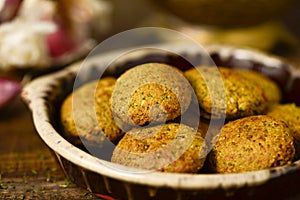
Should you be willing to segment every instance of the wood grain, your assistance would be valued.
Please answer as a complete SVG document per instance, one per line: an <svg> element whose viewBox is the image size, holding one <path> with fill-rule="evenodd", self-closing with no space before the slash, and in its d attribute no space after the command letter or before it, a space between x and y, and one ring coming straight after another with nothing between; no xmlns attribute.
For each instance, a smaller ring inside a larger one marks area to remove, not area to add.
<svg viewBox="0 0 300 200"><path fill-rule="evenodd" d="M65 176L56 161L56 158L40 138L37 134L32 121L30 112L22 101L18 98L15 102L4 110L0 110L0 199L100 199L100 198L84 189L78 187L65 178Z"/></svg>

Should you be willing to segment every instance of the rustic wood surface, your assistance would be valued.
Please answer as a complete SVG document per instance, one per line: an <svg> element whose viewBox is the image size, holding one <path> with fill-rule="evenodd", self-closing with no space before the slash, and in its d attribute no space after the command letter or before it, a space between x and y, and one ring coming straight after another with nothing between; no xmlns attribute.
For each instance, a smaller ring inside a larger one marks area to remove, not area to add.
<svg viewBox="0 0 300 200"><path fill-rule="evenodd" d="M86 190L78 187L66 179L62 171L56 161L55 157L52 153L39 137L36 132L32 121L30 112L22 101L18 98L14 103L4 110L0 110L0 199L100 199L100 198Z"/></svg>

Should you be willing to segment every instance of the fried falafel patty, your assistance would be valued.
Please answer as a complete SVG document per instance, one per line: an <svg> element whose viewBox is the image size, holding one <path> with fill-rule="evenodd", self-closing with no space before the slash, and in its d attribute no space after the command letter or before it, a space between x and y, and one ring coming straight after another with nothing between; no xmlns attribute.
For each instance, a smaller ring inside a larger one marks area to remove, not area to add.
<svg viewBox="0 0 300 200"><path fill-rule="evenodd" d="M226 119L229 120L252 115L262 114L267 106L267 101L263 89L248 79L244 78L240 73L232 69L222 67L218 67L217 71L215 67L205 66L201 66L186 71L185 76L189 81L194 89L197 97L200 108L202 109L201 116L208 119L222 117L224 113L224 109L226 109ZM224 91L219 82L223 82ZM208 88L208 83L212 87Z"/></svg>
<svg viewBox="0 0 300 200"><path fill-rule="evenodd" d="M268 115L281 120L285 121L291 130L291 132L295 140L296 156L298 159L300 156L300 107L298 107L293 103L289 103L291 104L275 104L269 107L267 114Z"/></svg>
<svg viewBox="0 0 300 200"><path fill-rule="evenodd" d="M64 101L61 108L61 123L65 136L71 140L75 144L81 144L84 139L89 145L100 145L106 137L111 141L114 142L118 141L123 134L120 128L115 124L110 106L110 100L113 89L116 82L116 79L112 77L105 77L98 81L93 81L82 86L69 95Z"/></svg>
<svg viewBox="0 0 300 200"><path fill-rule="evenodd" d="M180 71L176 68L165 64L155 63L147 63L135 67L128 70L119 77L113 92L111 100L112 110L119 125L120 126L126 129L126 124L130 126L141 126L153 123L159 123L174 119L186 111L190 104L193 89Z"/></svg>
<svg viewBox="0 0 300 200"><path fill-rule="evenodd" d="M272 80L266 76L257 72L250 70L237 70L241 75L247 79L248 79L254 83L258 84L263 90L268 102L271 104L280 102L282 97L281 91L276 83Z"/></svg>
<svg viewBox="0 0 300 200"><path fill-rule="evenodd" d="M280 166L291 163L295 155L294 141L289 128L285 122L266 115L259 115L242 118L228 123L222 128L216 143L208 157L208 166L204 166L212 172L223 173L234 173L257 170Z"/></svg>
<svg viewBox="0 0 300 200"><path fill-rule="evenodd" d="M201 136L202 133L186 125L175 123L168 124L150 127L133 129L126 133L114 150L111 161L120 164L131 167L167 172L188 173L196 173L202 168L207 154L207 147L204 140Z"/></svg>

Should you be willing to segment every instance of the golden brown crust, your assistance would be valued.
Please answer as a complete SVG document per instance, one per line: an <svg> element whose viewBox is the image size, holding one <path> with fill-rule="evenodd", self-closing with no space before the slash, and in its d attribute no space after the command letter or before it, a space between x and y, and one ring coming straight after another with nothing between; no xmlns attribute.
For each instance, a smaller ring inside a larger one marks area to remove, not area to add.
<svg viewBox="0 0 300 200"><path fill-rule="evenodd" d="M211 171L219 173L235 173L269 168L283 165L291 163L293 160L295 153L293 138L289 128L284 122L265 115L260 115L258 116L253 116L247 117L230 122L223 127L219 135L218 139L209 156L209 167Z"/></svg>
<svg viewBox="0 0 300 200"><path fill-rule="evenodd" d="M94 81L86 84L76 90L67 97L63 103L61 109L61 122L65 135L69 138L76 144L80 144L81 140L85 140L89 144L97 145L101 144L106 136L110 141L115 142L119 140L123 133L118 127L114 121L109 102L110 100L114 85L115 85L116 79L111 77L106 77L98 81Z"/></svg>
<svg viewBox="0 0 300 200"><path fill-rule="evenodd" d="M162 122L176 118L182 113L186 111L191 101L192 88L190 87L188 82L183 75L181 71L169 65L158 63L148 63L134 67L124 73L119 77L111 99L112 109L119 122L120 121L131 126L140 126L152 123ZM153 114L151 117L151 110Z"/></svg>
<svg viewBox="0 0 300 200"><path fill-rule="evenodd" d="M265 97L266 97L267 101L271 104L275 103L279 103L281 101L281 97L282 95L280 90L277 84L273 81L267 77L257 72L249 70L237 70L243 77L255 83L263 89Z"/></svg>
<svg viewBox="0 0 300 200"><path fill-rule="evenodd" d="M256 84L240 75L241 74L229 68L219 67L217 71L215 67L202 66L186 71L185 75L190 82L195 91L200 106L202 110L201 114L205 119L222 117L224 113L224 109L226 108L226 119L229 120L251 115L262 114L267 106L267 100L265 97L263 89ZM215 113L212 113L212 109L215 109Z"/></svg>
<svg viewBox="0 0 300 200"><path fill-rule="evenodd" d="M173 119L181 115L180 104L176 96L172 91L165 87L157 84L146 84L136 90L132 95L130 99L128 111L131 118L135 124L139 125L143 125L148 123L152 121L157 122L163 122L167 120Z"/></svg>
<svg viewBox="0 0 300 200"><path fill-rule="evenodd" d="M207 149L204 140L201 136L201 133L183 124L171 123L163 125L145 128L133 129L125 134L116 147L113 153L112 162L118 163L124 165L138 168L168 172L187 173L195 173L202 168L207 154Z"/></svg>
<svg viewBox="0 0 300 200"><path fill-rule="evenodd" d="M300 107L298 107L293 103L289 104L275 104L269 107L267 114L268 115L281 120L285 121L291 130L291 132L294 138L295 138L295 142L297 158L299 158L300 156Z"/></svg>

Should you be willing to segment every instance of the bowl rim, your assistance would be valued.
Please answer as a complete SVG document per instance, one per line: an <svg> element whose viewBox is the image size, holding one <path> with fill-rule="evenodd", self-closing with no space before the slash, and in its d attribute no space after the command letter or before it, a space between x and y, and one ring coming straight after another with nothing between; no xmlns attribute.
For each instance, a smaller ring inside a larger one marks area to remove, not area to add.
<svg viewBox="0 0 300 200"><path fill-rule="evenodd" d="M283 166L274 168L240 173L222 174L185 174L158 172L152 172L144 170L134 170L134 173L129 173L130 168L125 167L123 172L123 166L97 158L82 150L73 145L61 136L55 129L51 123L49 112L47 97L51 96L53 91L53 86L59 85L60 81L70 76L75 76L83 61L79 61L59 71L35 79L31 82L24 86L21 95L22 98L32 112L32 120L39 135L46 144L57 154L63 157L74 164L80 167L103 176L134 184L146 185L152 187L166 187L175 189L200 190L205 189L228 188L234 188L246 186L253 186L260 185L266 182L270 179L277 178L284 174L291 173L300 169L300 162L299 160L290 165ZM292 70L299 74L298 70L290 64L285 62L279 57L275 56L256 50L245 48L221 45L209 45L204 47L210 53L217 52L224 57L232 55L234 53L240 56L248 55L251 58L260 62L274 63L285 63ZM103 61L109 60L120 53L119 49L114 51L98 55L84 61L91 64L96 60L100 59ZM187 46L180 44L159 44L155 46L158 48L167 46L172 48L176 51L186 51ZM186 52L191 53L195 53L192 47Z"/></svg>

